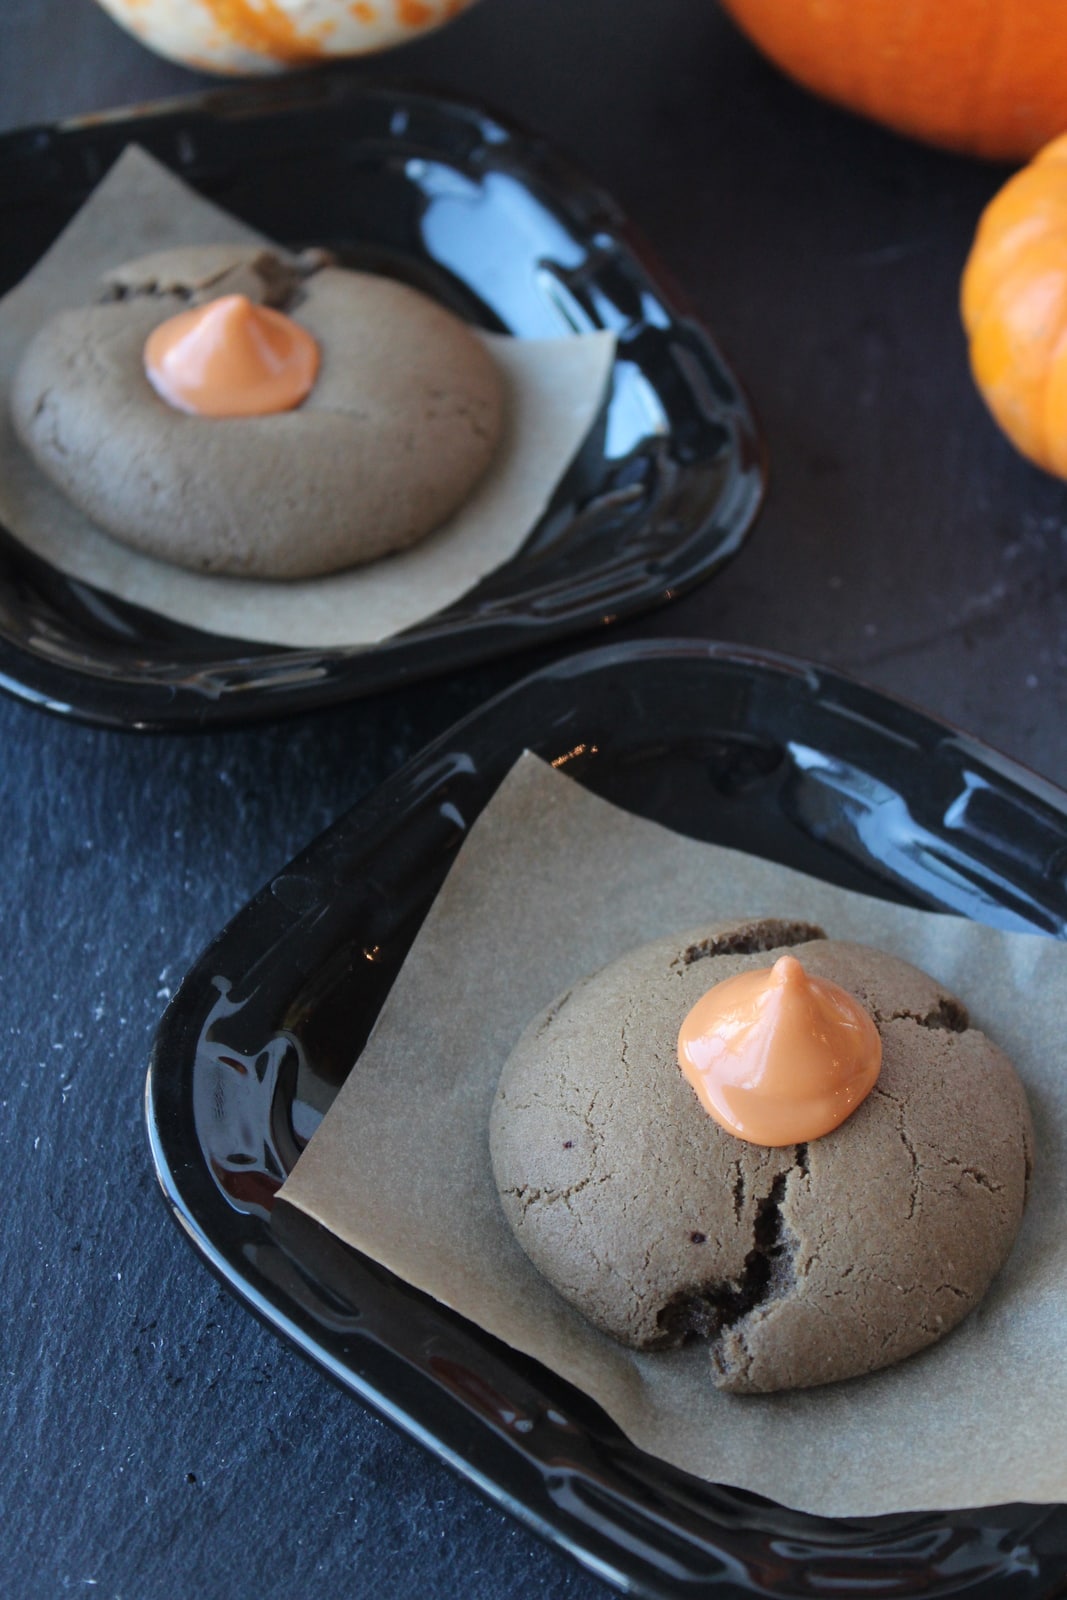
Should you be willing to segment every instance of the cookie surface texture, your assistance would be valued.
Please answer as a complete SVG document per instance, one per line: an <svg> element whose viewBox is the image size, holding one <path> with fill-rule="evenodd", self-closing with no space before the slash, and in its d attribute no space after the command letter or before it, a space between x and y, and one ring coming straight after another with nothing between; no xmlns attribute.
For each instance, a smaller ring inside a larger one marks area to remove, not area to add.
<svg viewBox="0 0 1067 1600"><path fill-rule="evenodd" d="M245 246L212 246L155 255L116 269L102 287L102 303L60 313L41 328L28 346L12 386L11 412L18 435L43 470L88 517L122 542L157 558L202 572L286 579L320 576L406 548L439 526L462 504L485 471L502 435L505 401L501 379L486 348L461 321L419 292L385 278L339 269L317 254L294 257ZM321 367L314 388L299 409L264 416L211 418L177 412L156 394L143 371L143 343L155 327L182 310L234 292L284 312L308 330L321 346Z"/></svg>
<svg viewBox="0 0 1067 1600"><path fill-rule="evenodd" d="M491 1115L490 1148L501 1203L518 1241L542 1274L594 1324L628 1346L667 1349L697 1338L708 1342L712 1382L738 1394L810 1386L877 1370L915 1352L947 1333L978 1303L1009 1252L1023 1213L1031 1163L1032 1129L1024 1091L1007 1056L968 1021L963 1005L928 976L903 961L864 946L831 941L810 925L766 919L702 929L644 946L578 983L527 1028L504 1068ZM787 947L810 973L841 985L868 1006L883 1040L882 1074L869 1096L837 1130L805 1145L768 1149L734 1138L708 1117L677 1066L675 1047L680 1022L708 987L739 972L769 965Z"/></svg>

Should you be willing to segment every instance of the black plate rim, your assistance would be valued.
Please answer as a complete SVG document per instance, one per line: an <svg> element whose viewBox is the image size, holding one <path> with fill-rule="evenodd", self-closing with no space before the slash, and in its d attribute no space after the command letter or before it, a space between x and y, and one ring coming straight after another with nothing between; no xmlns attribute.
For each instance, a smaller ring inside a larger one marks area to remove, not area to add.
<svg viewBox="0 0 1067 1600"><path fill-rule="evenodd" d="M592 1571L625 1589L652 1596L681 1592L661 1588L638 1563L590 1535L585 1542L564 1519L519 1502L493 1478L440 1440L344 1363L324 1355L293 1314L294 1301L287 1312L240 1273L192 1213L183 1190L192 1173L187 1149L175 1149L166 1125L177 1099L172 1066L176 1050L188 1049L196 993L237 923L246 921L271 899L268 883L222 931L190 969L160 1025L146 1083L146 1117L153 1162L169 1210L195 1248L231 1292L319 1367L433 1452L551 1543L566 1549ZM892 737L907 729L925 750L932 740L950 740L961 758L1013 785L1054 814L1067 841L1067 793L974 737L912 705L830 669L769 652L701 641L654 640L601 647L554 663L503 692L441 735L298 855L278 877L297 871L343 830L374 834L396 810L401 797L439 764L450 748L460 749L468 732L547 680L568 680L616 666L699 660L711 670L734 667L800 682L804 693L830 690ZM794 1512L728 1489L733 1504L744 1501L747 1527L759 1528L779 1513L811 1551L821 1535L836 1546L864 1537L872 1529L913 1537L939 1528L945 1517L936 1511L882 1518L828 1520ZM984 1507L972 1513L946 1513L959 1528L968 1526L968 1517L989 1519L1006 1532L1044 1518L1054 1507ZM735 1584L738 1593L754 1588L727 1558L720 1577ZM862 1582L856 1589L834 1585L841 1595L869 1593ZM767 1594L795 1592L769 1587ZM713 1496L718 1486L705 1486Z"/></svg>
<svg viewBox="0 0 1067 1600"><path fill-rule="evenodd" d="M524 180L572 222L579 218L587 238L609 240L616 259L648 289L723 388L715 414L730 436L721 490L675 551L675 561L647 560L643 582L548 615L488 613L450 626L446 614L379 646L322 650L285 649L204 635L170 624L182 637L222 651L192 672L187 661L162 659L147 670L136 660L109 676L31 647L0 622L0 690L47 711L95 725L139 731L182 731L243 725L325 707L560 640L665 605L708 579L736 554L752 529L767 490L766 443L741 381L648 243L604 190L538 135L481 101L415 82L370 79L348 68L329 68L291 80L209 90L0 134L0 174L53 152L101 160L135 137L165 160L159 146L178 141L188 121L222 122L314 112L341 117L349 105L368 98L422 103L480 132L484 147L518 153ZM150 615L57 572L17 549L23 572L42 572L83 605L141 621ZM177 159L167 163L186 178Z"/></svg>

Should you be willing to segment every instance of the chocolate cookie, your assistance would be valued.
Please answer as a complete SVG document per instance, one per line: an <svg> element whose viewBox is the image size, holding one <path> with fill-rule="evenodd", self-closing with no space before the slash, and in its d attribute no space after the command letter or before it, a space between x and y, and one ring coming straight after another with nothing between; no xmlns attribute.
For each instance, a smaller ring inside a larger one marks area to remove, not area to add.
<svg viewBox="0 0 1067 1600"><path fill-rule="evenodd" d="M117 269L103 286L104 303L60 313L35 334L12 384L11 409L18 435L41 467L82 511L118 539L152 556L197 570L239 576L302 578L360 564L410 545L444 522L467 497L487 467L502 432L505 394L487 349L457 318L421 294L392 280L332 267L320 253L297 258L247 246L216 246L162 253ZM321 348L321 370L312 392L298 409L265 416L212 418L177 412L156 394L143 371L143 343L155 327L184 308L233 293L284 311L313 334Z"/></svg>
<svg viewBox="0 0 1067 1600"><path fill-rule="evenodd" d="M963 1005L927 975L894 957L860 945L832 942L804 923L764 920L719 926L646 945L580 982L527 1028L504 1068L491 1116L490 1149L502 1205L520 1245L557 1290L603 1331L638 1349L666 1349L697 1337L708 1341L713 1382L736 1393L809 1386L864 1373L897 1361L942 1337L978 1303L1009 1252L1024 1210L1033 1136L1024 1092L1007 1057L969 1022ZM883 1044L882 1074L870 1095L838 1129L806 1145L766 1149L730 1136L707 1115L677 1066L678 1026L710 986L745 969L767 966L788 946L810 973L832 980L862 1000L875 1019Z"/></svg>

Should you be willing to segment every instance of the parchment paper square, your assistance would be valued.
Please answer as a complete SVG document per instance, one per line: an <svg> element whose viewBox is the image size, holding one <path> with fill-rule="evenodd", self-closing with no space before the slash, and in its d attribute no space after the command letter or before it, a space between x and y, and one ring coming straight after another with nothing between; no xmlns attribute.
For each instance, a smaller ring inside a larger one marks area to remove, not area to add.
<svg viewBox="0 0 1067 1600"><path fill-rule="evenodd" d="M213 242L270 243L264 237L201 197L138 147L130 146L29 275L0 302L0 519L21 543L66 574L181 623L239 639L308 648L372 645L443 610L517 553L538 522L601 408L614 357L615 337L608 332L538 342L483 334L505 381L508 405L506 435L482 483L449 521L406 552L323 578L285 582L229 578L195 573L140 554L108 536L67 500L21 447L9 415L6 393L31 335L59 310L93 302L102 273L150 251Z"/></svg>
<svg viewBox="0 0 1067 1600"><path fill-rule="evenodd" d="M676 1466L810 1512L841 1516L1067 1498L1067 1093L1063 1038L1067 1007L1067 946L1048 937L999 932L955 917L919 912L839 889L773 863L691 840L621 811L529 756L519 762L471 831L394 985L367 1047L282 1191L286 1199L395 1273L567 1378L599 1402L636 1444ZM498 1204L488 1154L488 1115L501 1066L526 1022L580 975L653 938L731 916L772 914L815 920L834 936L873 944L915 962L963 997L975 1021L1011 1054L1027 1089L1036 1128L1035 1178L1028 1211L1012 1254L981 1307L940 1344L882 1373L817 1389L769 1396L730 1396L712 1389L701 1347L652 1356L625 1350L594 1330L547 1285L515 1243Z"/></svg>

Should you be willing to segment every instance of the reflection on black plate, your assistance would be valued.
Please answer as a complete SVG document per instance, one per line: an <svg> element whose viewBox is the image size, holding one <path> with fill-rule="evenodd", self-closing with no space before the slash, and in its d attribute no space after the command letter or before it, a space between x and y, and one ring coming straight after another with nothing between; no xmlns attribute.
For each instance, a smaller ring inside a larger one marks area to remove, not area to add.
<svg viewBox="0 0 1067 1600"><path fill-rule="evenodd" d="M679 1597L717 1579L773 1595L1002 1595L1009 1575L1015 1600L1051 1600L1067 1563L1067 1510L1030 1506L834 1521L791 1512L749 1494L696 1481L635 1450L586 1397L350 1250L273 1198L355 1059L464 835L525 746L614 802L686 833L772 858L848 887L997 924L1067 936L1067 795L924 715L824 670L711 645L664 642L588 652L531 677L457 726L308 848L233 921L190 973L162 1022L149 1075L148 1121L163 1192L186 1231L231 1289L348 1388L380 1409L525 1521L605 1576L646 1595Z"/></svg>
<svg viewBox="0 0 1067 1600"><path fill-rule="evenodd" d="M25 274L129 141L137 141L206 196L283 243L330 246L348 264L403 277L488 329L537 339L610 328L619 346L605 410L521 553L445 612L377 647L348 650L281 650L207 635L104 595L32 558L0 527L0 686L48 708L112 726L174 728L252 720L334 703L569 635L664 602L709 576L738 549L758 509L763 487L763 455L751 413L734 377L704 330L680 310L611 201L536 142L483 111L422 91L356 84L345 76L323 77L307 83L206 94L150 112L11 134L0 140L0 292Z"/></svg>

